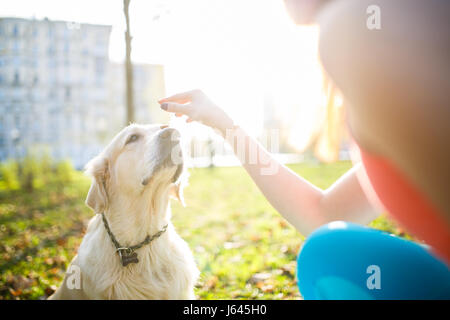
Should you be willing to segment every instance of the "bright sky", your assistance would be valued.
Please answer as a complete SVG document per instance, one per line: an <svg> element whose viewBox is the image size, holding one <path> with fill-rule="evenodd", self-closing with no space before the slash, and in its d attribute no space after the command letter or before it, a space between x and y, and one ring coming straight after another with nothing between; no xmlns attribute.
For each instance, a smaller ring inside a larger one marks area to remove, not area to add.
<svg viewBox="0 0 450 320"><path fill-rule="evenodd" d="M295 26L287 14L282 0L130 0L131 30L133 37L133 60L137 62L158 63L165 65L167 94L197 88L203 90L253 134L258 134L261 123L263 98L269 96L277 108L277 114L292 130L292 143L300 149L306 144L310 133L316 126L322 110L319 106L323 104L322 77L317 58L317 28ZM110 43L110 59L117 61L122 60L124 55L124 19L121 0L16 0L12 1L0 0L0 16L34 17L113 25Z"/></svg>

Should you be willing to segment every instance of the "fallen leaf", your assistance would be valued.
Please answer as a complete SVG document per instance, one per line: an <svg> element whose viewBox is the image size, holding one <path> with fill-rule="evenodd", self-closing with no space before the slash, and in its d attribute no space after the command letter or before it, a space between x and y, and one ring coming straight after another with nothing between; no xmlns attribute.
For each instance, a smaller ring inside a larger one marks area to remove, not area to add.
<svg viewBox="0 0 450 320"><path fill-rule="evenodd" d="M56 287L52 285L53 286L46 287L45 290L45 294L48 296L52 295L56 290L57 289Z"/></svg>
<svg viewBox="0 0 450 320"><path fill-rule="evenodd" d="M274 286L272 285L265 285L261 287L261 290L265 293L273 292L274 290Z"/></svg>
<svg viewBox="0 0 450 320"><path fill-rule="evenodd" d="M232 249L239 248L243 246L243 243L241 242L225 242L224 244L224 248L228 250L228 249Z"/></svg>
<svg viewBox="0 0 450 320"><path fill-rule="evenodd" d="M257 274L253 274L251 278L247 281L252 284L256 284L260 282L262 282L271 278L272 275L269 273L255 273Z"/></svg>
<svg viewBox="0 0 450 320"><path fill-rule="evenodd" d="M22 294L22 289L19 289L15 290L11 288L9 288L10 293L14 296L16 297Z"/></svg>
<svg viewBox="0 0 450 320"><path fill-rule="evenodd" d="M218 281L218 277L217 276L213 276L209 278L206 282L204 287L209 290L209 289L213 289L216 285Z"/></svg>

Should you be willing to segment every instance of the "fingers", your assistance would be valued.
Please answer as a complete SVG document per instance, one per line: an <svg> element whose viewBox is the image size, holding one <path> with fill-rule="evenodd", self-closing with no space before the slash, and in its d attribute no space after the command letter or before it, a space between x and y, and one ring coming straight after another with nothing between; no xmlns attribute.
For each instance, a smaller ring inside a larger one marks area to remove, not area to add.
<svg viewBox="0 0 450 320"><path fill-rule="evenodd" d="M188 104L183 104L171 102L165 102L161 104L161 109L162 109L168 112L172 112L175 113L176 116L187 115L189 114L189 109L190 105Z"/></svg>
<svg viewBox="0 0 450 320"><path fill-rule="evenodd" d="M199 90L193 90L189 91L180 93L161 99L158 101L160 104L166 102L174 102L182 104L186 103L191 101L193 97L198 91Z"/></svg>

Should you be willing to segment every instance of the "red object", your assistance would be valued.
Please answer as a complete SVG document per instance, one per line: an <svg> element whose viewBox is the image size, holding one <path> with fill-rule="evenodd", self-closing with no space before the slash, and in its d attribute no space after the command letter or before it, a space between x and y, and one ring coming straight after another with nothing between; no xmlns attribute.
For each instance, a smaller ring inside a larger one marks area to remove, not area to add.
<svg viewBox="0 0 450 320"><path fill-rule="evenodd" d="M361 159L366 171L370 184L379 200L389 214L391 214L406 230L432 247L434 252L449 264L450 262L450 228L442 213L429 201L427 197L414 186L391 162L384 158L367 152L360 148Z"/></svg>

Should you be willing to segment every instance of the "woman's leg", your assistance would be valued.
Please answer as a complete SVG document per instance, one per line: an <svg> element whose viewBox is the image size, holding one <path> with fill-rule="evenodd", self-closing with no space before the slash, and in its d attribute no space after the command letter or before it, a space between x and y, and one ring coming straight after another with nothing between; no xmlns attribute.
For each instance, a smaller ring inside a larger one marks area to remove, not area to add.
<svg viewBox="0 0 450 320"><path fill-rule="evenodd" d="M423 246L378 230L340 221L336 221L321 227L312 233L305 242L298 256L297 276L300 291L305 299L450 299L450 271L446 265L434 256Z"/></svg>

